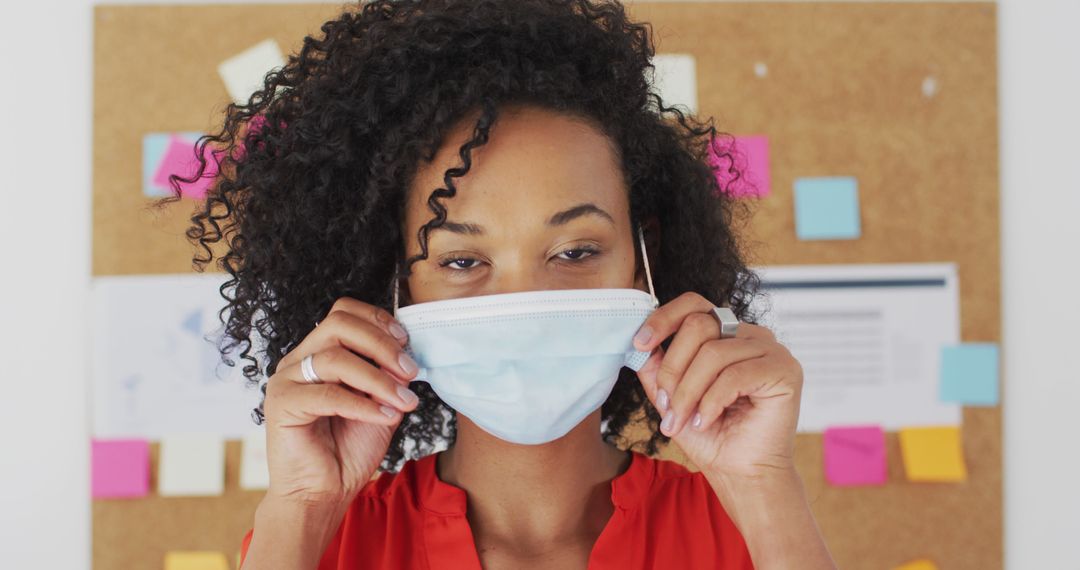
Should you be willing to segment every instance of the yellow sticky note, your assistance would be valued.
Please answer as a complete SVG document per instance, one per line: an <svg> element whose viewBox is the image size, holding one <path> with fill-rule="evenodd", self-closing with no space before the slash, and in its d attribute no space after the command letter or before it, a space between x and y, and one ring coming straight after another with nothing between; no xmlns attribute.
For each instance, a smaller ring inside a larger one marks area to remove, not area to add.
<svg viewBox="0 0 1080 570"><path fill-rule="evenodd" d="M228 562L224 553L212 551L171 551L165 553L164 570L229 570Z"/></svg>
<svg viewBox="0 0 1080 570"><path fill-rule="evenodd" d="M917 481L957 482L966 480L967 474L961 445L960 430L959 426L941 426L937 427L921 427L903 428L898 432L903 462L908 480Z"/></svg>
<svg viewBox="0 0 1080 570"><path fill-rule="evenodd" d="M894 570L939 570L935 563L927 559L917 559L919 560L914 560L894 568Z"/></svg>

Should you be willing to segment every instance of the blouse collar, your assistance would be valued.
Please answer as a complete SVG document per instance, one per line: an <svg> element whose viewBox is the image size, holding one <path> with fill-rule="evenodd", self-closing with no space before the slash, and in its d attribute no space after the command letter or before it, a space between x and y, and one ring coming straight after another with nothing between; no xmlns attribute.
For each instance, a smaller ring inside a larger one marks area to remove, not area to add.
<svg viewBox="0 0 1080 570"><path fill-rule="evenodd" d="M465 490L439 479L436 469L436 461L439 451L415 461L414 467L415 489L420 507L435 514L453 516L466 514L467 496ZM633 508L647 491L653 482L655 475L655 459L636 451L631 451L631 462L626 471L611 479L612 492L611 497L614 505L624 510Z"/></svg>

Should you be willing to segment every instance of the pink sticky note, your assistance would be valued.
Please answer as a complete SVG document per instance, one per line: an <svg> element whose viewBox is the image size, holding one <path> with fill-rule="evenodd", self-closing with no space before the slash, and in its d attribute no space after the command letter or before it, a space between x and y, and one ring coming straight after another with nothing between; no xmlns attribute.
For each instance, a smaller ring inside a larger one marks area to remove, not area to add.
<svg viewBox="0 0 1080 570"><path fill-rule="evenodd" d="M147 495L149 490L149 441L134 439L102 440L92 439L91 459L92 463L92 498L105 498L139 497Z"/></svg>
<svg viewBox="0 0 1080 570"><path fill-rule="evenodd" d="M720 186L732 197L741 198L751 197L762 198L771 194L771 177L769 167L769 147L768 138L764 135L736 136L733 145L719 140L709 150L709 164L714 170Z"/></svg>
<svg viewBox="0 0 1080 570"><path fill-rule="evenodd" d="M238 144L233 155L238 163L246 156L246 146L250 145L249 140L257 136L265 126L267 122L265 115L261 113L251 117L248 121L248 127L244 136L245 138L244 144ZM265 145L265 141L259 141L255 147L261 151ZM279 127L283 129L288 125L285 121L279 121Z"/></svg>
<svg viewBox="0 0 1080 570"><path fill-rule="evenodd" d="M826 478L830 484L839 486L880 485L886 483L886 457L884 443L884 434L880 426L861 426L831 427L825 430L823 435L825 472Z"/></svg>
<svg viewBox="0 0 1080 570"><path fill-rule="evenodd" d="M169 181L169 176L173 174L189 178L198 172L199 164L195 152L195 142L178 135L172 135L167 149L154 175L153 184L169 189L172 194L172 187ZM201 178L192 183L178 182L183 196L187 198L202 199L218 172L218 163L215 157L221 155L212 151L212 145L208 143L203 152L203 156L207 161L206 167Z"/></svg>
<svg viewBox="0 0 1080 570"><path fill-rule="evenodd" d="M253 134L259 132L265 124L266 120L265 115L260 113L252 117L249 121L249 127L248 132Z"/></svg>
<svg viewBox="0 0 1080 570"><path fill-rule="evenodd" d="M248 127L244 136L245 138L244 143L237 145L234 155L236 161L241 161L246 155L246 146L249 140L257 136L266 124L266 119L264 114L260 113L252 117L248 121ZM259 141L256 148L260 150L264 147L265 142ZM285 124L283 120L280 124L283 128Z"/></svg>

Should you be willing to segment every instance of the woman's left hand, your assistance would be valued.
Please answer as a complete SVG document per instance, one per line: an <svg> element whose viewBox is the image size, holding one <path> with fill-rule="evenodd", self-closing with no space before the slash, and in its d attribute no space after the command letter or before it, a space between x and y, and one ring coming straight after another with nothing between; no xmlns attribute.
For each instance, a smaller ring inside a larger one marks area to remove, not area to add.
<svg viewBox="0 0 1080 570"><path fill-rule="evenodd" d="M766 327L739 322L736 337L720 339L720 325L712 312L714 304L697 293L688 292L655 310L638 330L652 329L651 336L642 343L635 337L635 348L645 351L656 349L637 374L648 396L663 418L661 432L671 437L698 468L719 476L745 478L766 475L778 469L794 471L793 451L803 380L802 366ZM676 334L666 352L658 345L672 334Z"/></svg>

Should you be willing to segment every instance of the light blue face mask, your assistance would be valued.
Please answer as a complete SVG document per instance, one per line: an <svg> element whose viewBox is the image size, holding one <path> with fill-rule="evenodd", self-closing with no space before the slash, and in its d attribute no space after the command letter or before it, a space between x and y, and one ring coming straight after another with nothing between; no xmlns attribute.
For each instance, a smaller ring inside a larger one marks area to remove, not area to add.
<svg viewBox="0 0 1080 570"><path fill-rule="evenodd" d="M394 293L394 314L410 335L406 349L420 367L414 381L426 381L443 401L493 436L519 444L542 444L562 437L603 404L611 392L623 366L639 371L651 353L633 349L633 335L660 303L655 295L642 233L638 232L649 289L649 293L633 288L602 288L526 291L425 302L398 308L397 278Z"/></svg>

